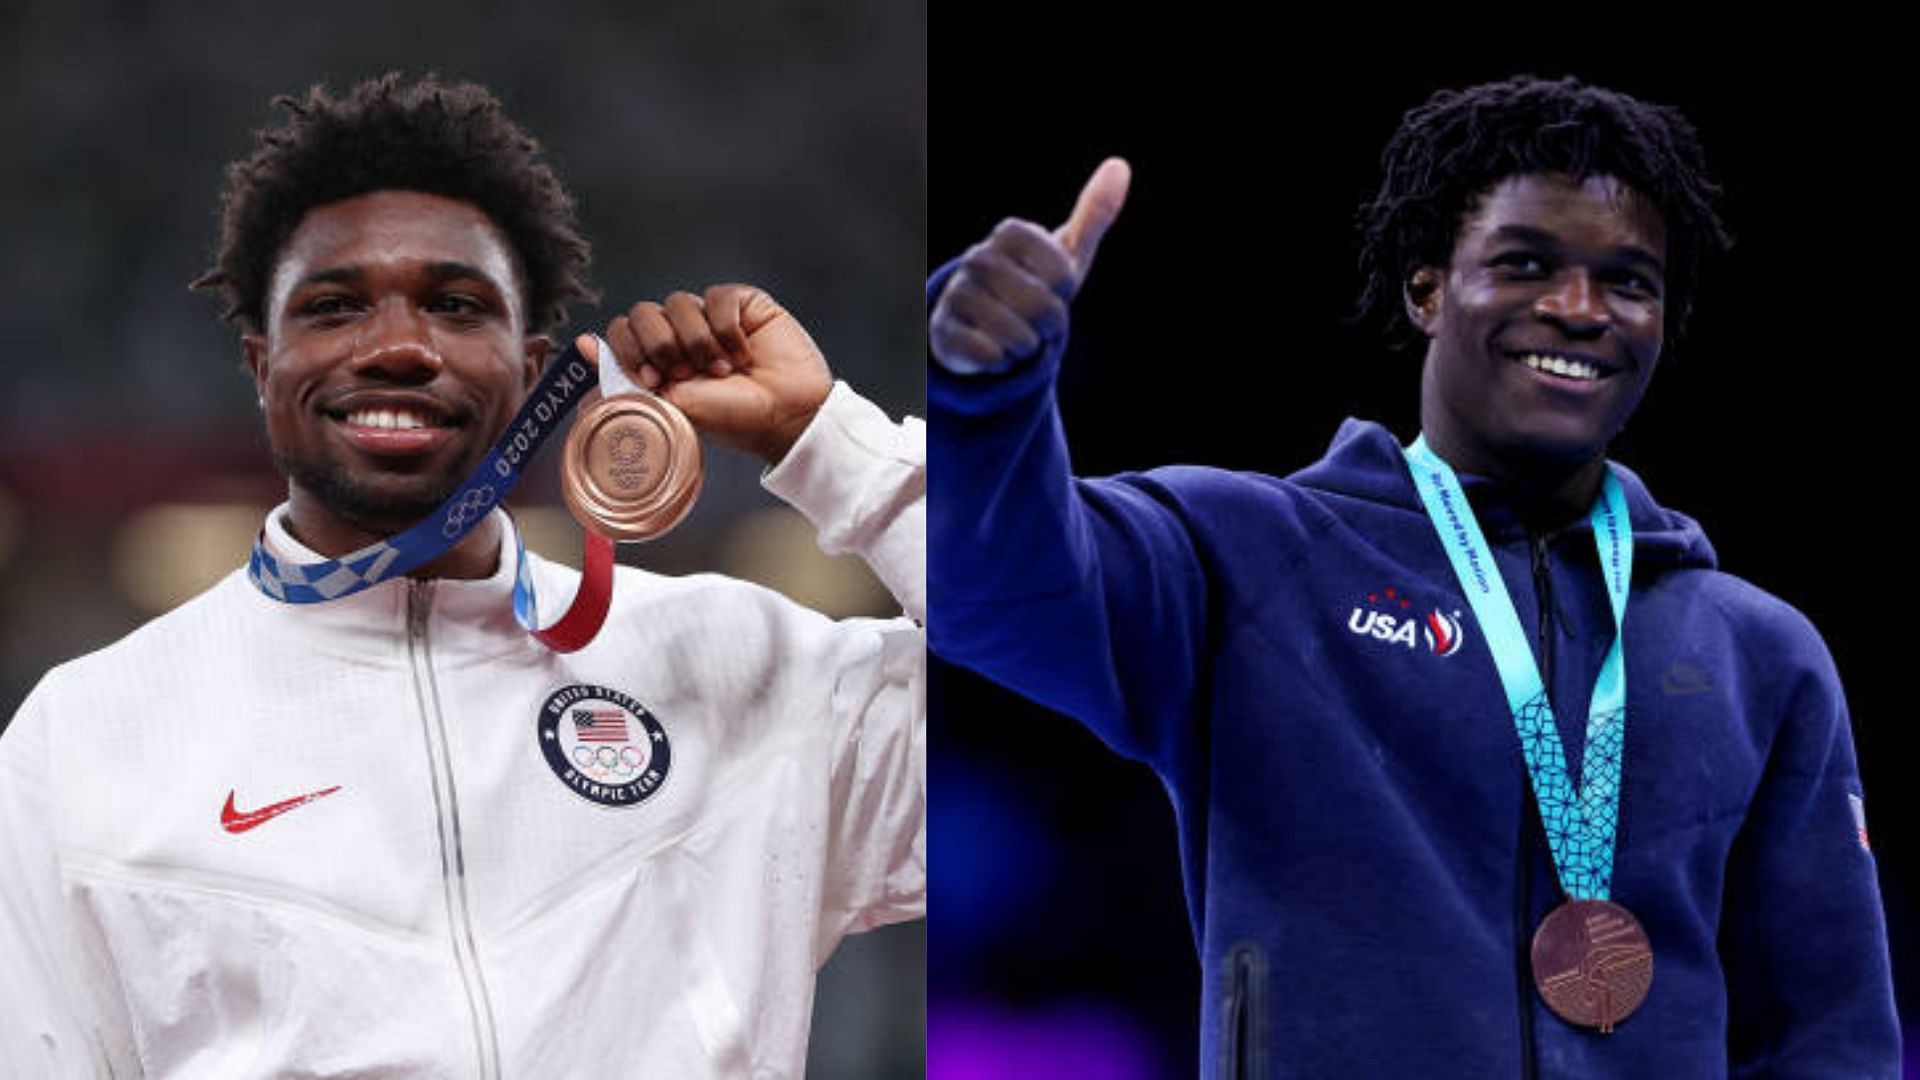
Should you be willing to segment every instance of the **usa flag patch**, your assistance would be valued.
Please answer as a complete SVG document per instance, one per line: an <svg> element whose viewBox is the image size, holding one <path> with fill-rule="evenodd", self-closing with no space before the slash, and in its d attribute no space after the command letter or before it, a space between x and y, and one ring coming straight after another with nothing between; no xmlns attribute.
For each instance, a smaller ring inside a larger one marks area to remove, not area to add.
<svg viewBox="0 0 1920 1080"><path fill-rule="evenodd" d="M1870 852L1870 848L1864 812L1864 805L1862 797L1848 792L1847 797L1856 831L1857 840L1862 850Z"/></svg>
<svg viewBox="0 0 1920 1080"><path fill-rule="evenodd" d="M672 747L661 721L638 700L620 691L604 686L576 684L557 689L544 703L536 719L536 734L541 753L550 769L576 795L602 806L618 808L635 807L655 794L667 778L672 762Z"/></svg>

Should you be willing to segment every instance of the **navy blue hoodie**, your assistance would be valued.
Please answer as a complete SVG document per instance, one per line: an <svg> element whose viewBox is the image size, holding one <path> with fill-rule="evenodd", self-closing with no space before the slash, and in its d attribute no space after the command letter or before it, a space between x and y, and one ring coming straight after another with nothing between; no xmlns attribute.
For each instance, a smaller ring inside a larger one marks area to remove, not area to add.
<svg viewBox="0 0 1920 1080"><path fill-rule="evenodd" d="M1695 522L1657 505L1635 475L1621 469L1637 544L1625 640L1628 706L1613 898L1637 914L1654 947L1654 976L1648 1000L1610 1035L1574 1028L1548 1011L1532 987L1528 957L1533 929L1563 899L1537 818L1515 732L1490 655L1388 431L1348 420L1323 460L1287 479L1185 466L1091 481L1072 478L1052 392L1061 342L1034 362L988 378L931 371L930 644L939 654L1084 722L1116 751L1151 765L1173 797L1193 930L1203 965L1201 1076L1896 1077L1899 1042L1875 868L1855 821L1860 791L1842 690L1819 634L1793 608L1715 567L1714 553ZM1614 628L1586 521L1554 535L1529 535L1491 482L1462 477L1552 695L1571 774L1579 776L1587 703Z"/></svg>

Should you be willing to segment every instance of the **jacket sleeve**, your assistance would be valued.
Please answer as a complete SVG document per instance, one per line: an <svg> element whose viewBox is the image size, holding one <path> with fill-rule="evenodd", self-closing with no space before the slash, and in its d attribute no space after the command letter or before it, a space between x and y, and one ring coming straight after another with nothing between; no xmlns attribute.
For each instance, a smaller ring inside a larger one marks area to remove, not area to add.
<svg viewBox="0 0 1920 1080"><path fill-rule="evenodd" d="M121 1046L113 1058L123 1075L131 1068L124 1040L113 1040L92 995L105 989L86 986L80 975L85 966L75 931L63 902L55 837L56 823L49 793L47 716L45 682L23 705L0 739L0 1076L24 1078L110 1076L108 1044Z"/></svg>
<svg viewBox="0 0 1920 1080"><path fill-rule="evenodd" d="M1729 858L1719 947L1729 987L1729 1069L1734 1077L1897 1077L1900 1071L1898 1023L1892 993L1886 925L1864 824L1864 812L1845 702L1830 658L1811 625L1805 627L1805 672L1788 697L1789 711L1774 740L1761 782Z"/></svg>
<svg viewBox="0 0 1920 1080"><path fill-rule="evenodd" d="M1199 658L1206 654L1207 584L1176 496L1156 474L1087 481L1074 479L1054 393L1065 342L1062 338L1048 341L1037 358L992 375L959 375L930 364L929 404L935 473L931 501L930 586L934 611L929 628L933 650L1057 711L1079 718L1118 752L1167 768L1193 708ZM949 263L927 283L930 308L955 266Z"/></svg>
<svg viewBox="0 0 1920 1080"><path fill-rule="evenodd" d="M912 620L846 620L832 647L830 818L817 960L822 963L843 934L925 915L926 865L925 725L926 717L924 618L926 614L926 452L924 423L912 418L898 425L841 382L785 459L764 478L765 487L800 510L816 527L821 548L830 554L857 553L883 581Z"/></svg>

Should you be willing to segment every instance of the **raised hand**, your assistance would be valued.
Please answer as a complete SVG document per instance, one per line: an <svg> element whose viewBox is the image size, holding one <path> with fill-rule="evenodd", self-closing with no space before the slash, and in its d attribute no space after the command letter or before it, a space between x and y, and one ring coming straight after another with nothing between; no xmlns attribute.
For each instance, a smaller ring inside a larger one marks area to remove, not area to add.
<svg viewBox="0 0 1920 1080"><path fill-rule="evenodd" d="M832 377L823 355L802 326L764 290L739 283L709 286L701 296L676 291L661 302L643 301L610 322L605 335L623 366L640 382L681 409L697 430L723 444L776 464L810 422L832 388Z"/></svg>
<svg viewBox="0 0 1920 1080"><path fill-rule="evenodd" d="M1122 209L1130 182L1130 166L1121 158L1108 158L1091 175L1066 222L1052 231L1023 219L1006 219L984 240L968 249L941 295L930 318L929 337L932 353L945 368L963 374L998 371L1039 352L1045 342L1064 339L1068 323L1068 306L1086 278L1101 240Z"/></svg>

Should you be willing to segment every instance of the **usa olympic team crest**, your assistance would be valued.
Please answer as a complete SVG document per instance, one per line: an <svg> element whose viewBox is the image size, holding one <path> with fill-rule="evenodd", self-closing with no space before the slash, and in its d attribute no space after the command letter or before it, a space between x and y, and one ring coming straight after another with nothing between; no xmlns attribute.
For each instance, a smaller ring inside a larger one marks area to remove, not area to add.
<svg viewBox="0 0 1920 1080"><path fill-rule="evenodd" d="M634 806L652 796L666 780L671 764L671 748L663 726L640 702L619 691L600 686L577 684L559 689L546 700L537 717L538 742L546 762L558 778L577 795L604 806L619 807Z"/></svg>

